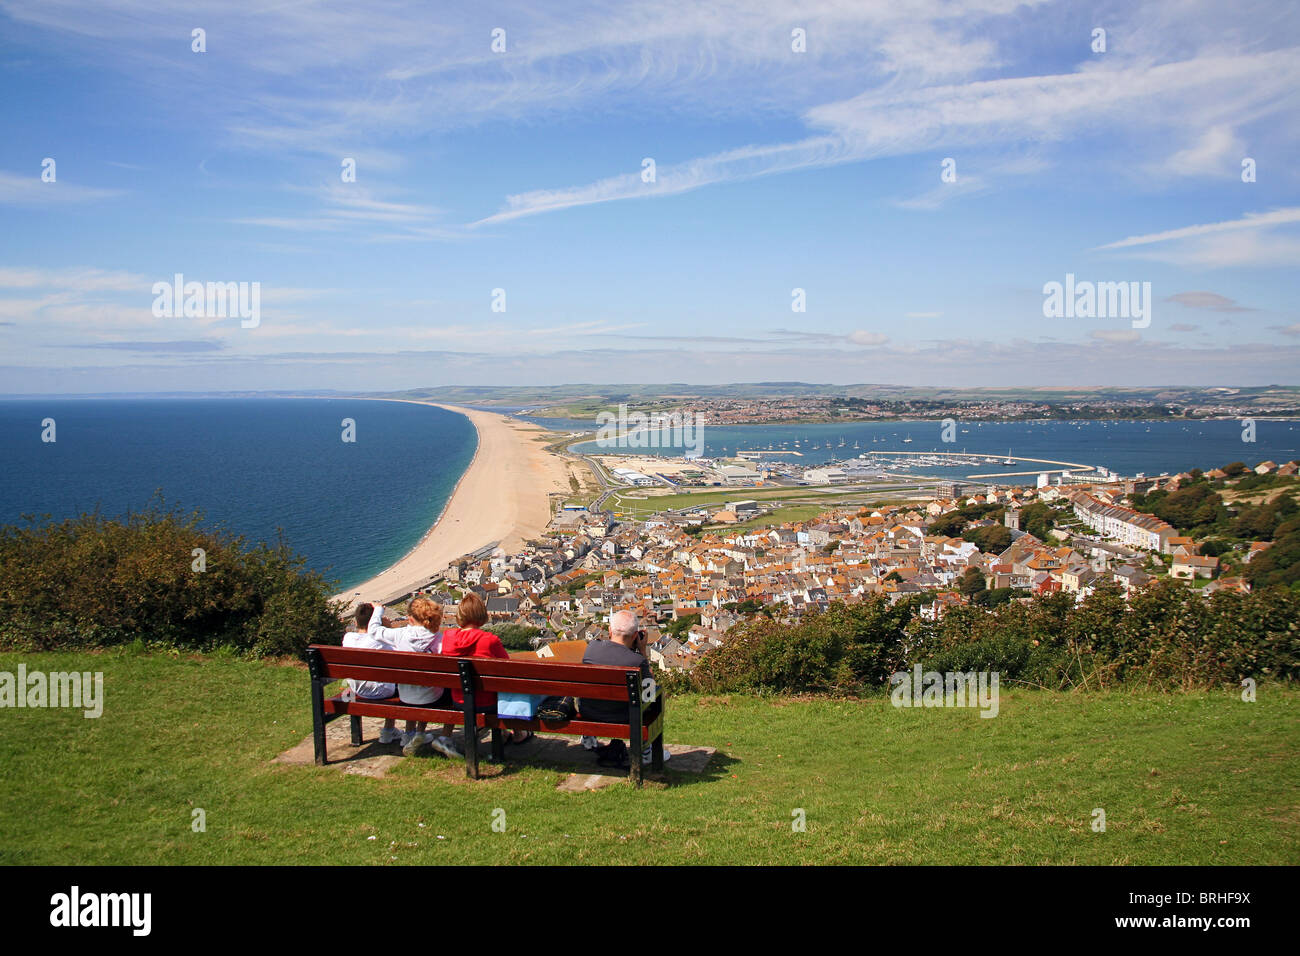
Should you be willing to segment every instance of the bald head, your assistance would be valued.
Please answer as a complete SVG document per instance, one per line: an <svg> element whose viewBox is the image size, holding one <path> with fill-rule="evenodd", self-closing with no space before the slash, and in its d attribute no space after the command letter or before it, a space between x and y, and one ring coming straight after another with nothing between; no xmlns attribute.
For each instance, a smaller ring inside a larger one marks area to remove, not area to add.
<svg viewBox="0 0 1300 956"><path fill-rule="evenodd" d="M628 647L633 647L637 641L640 628L640 623L636 614L628 610L621 610L611 615L609 627L610 639Z"/></svg>

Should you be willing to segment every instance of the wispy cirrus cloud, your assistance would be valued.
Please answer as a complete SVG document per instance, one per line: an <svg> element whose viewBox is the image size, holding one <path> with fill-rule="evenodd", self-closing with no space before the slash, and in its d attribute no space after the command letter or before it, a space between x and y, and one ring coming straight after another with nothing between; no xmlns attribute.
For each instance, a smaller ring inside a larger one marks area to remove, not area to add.
<svg viewBox="0 0 1300 956"><path fill-rule="evenodd" d="M90 202L110 199L123 194L121 190L87 186L58 180L51 182L43 182L38 171L29 175L23 175L0 171L0 203L25 204L33 205Z"/></svg>
<svg viewBox="0 0 1300 956"><path fill-rule="evenodd" d="M1226 129L1227 124L1262 118L1286 110L1293 90L1300 85L1300 56L1294 48L1232 55L1204 55L1156 65L1125 62L1063 74L1013 77L908 89L874 88L849 98L812 107L804 113L805 124L821 133L785 143L750 145L657 168L657 182L647 185L634 171L573 187L535 190L508 196L503 209L472 224L479 226L596 203L674 195L706 186L813 168L962 147L976 149L1067 142L1103 128L1120 137L1147 137L1153 124L1173 130ZM934 208L948 197L980 190L985 183L973 176L969 186L958 188L961 176L948 194L938 189L902 203L918 208ZM1048 162L1041 156L1034 161L1039 170Z"/></svg>
<svg viewBox="0 0 1300 956"><path fill-rule="evenodd" d="M101 292L132 292L148 288L151 280L141 274L95 268L67 268L57 269L25 267L0 267L0 290L25 289L41 289L77 294Z"/></svg>
<svg viewBox="0 0 1300 956"><path fill-rule="evenodd" d="M961 76L998 64L998 49L982 26L1046 4L1046 0L913 0L899 7L816 0L794 9L780 0L702 5L691 0L664 0L651 9L639 5L578 0L554 8L510 0L465 7L400 0L374 5L287 3L269 5L233 0L125 0L109 5L77 0L2 0L0 10L16 21L76 39L88 53L125 72L166 72L178 89L202 78L207 65L189 52L189 31L197 22L206 25L209 51L234 66L222 79L239 93L220 126L254 149L300 150L320 155L354 155L363 143L370 164L402 161L384 141L492 121L527 119L614 107L630 98L655 100L666 113L685 108L701 113L764 111L789 112L873 79L907 76L930 81ZM809 54L793 53L790 32L796 26L806 32ZM491 29L505 29L505 53L493 51ZM158 94L183 105L180 91L160 90Z"/></svg>
<svg viewBox="0 0 1300 956"><path fill-rule="evenodd" d="M427 204L384 198L377 191L357 183L345 183L341 181L315 188L288 187L289 192L308 195L318 202L310 214L298 216L263 216L235 219L236 223L309 233L346 231L352 237L365 230L365 238L375 241L448 239L464 235L463 229L439 223L444 211Z"/></svg>
<svg viewBox="0 0 1300 956"><path fill-rule="evenodd" d="M189 354L218 352L228 347L225 343L212 340L175 340L173 341L113 341L90 343L72 343L55 345L58 348L127 351L148 354Z"/></svg>
<svg viewBox="0 0 1300 956"><path fill-rule="evenodd" d="M1245 266L1270 266L1300 264L1300 237L1287 233L1287 228L1300 222L1300 207L1286 207L1262 213L1250 212L1237 219L1191 225L1154 233L1132 236L1096 247L1095 251L1137 250L1134 255L1180 265L1212 267Z"/></svg>
<svg viewBox="0 0 1300 956"><path fill-rule="evenodd" d="M830 343L841 343L869 347L882 345L889 341L889 336L868 330L854 330L847 333L835 333L781 329L772 329L769 334L791 341Z"/></svg>
<svg viewBox="0 0 1300 956"><path fill-rule="evenodd" d="M765 146L747 146L678 164L657 167L654 183L644 182L639 171L609 177L587 185L558 189L544 189L508 196L503 210L470 224L476 227L504 222L526 216L617 200L657 198L685 193L708 185L847 161L844 143L832 137L818 137L798 142Z"/></svg>
<svg viewBox="0 0 1300 956"><path fill-rule="evenodd" d="M1129 237L1096 247L1099 250L1119 249L1175 241L1231 231L1265 229L1281 225L1300 222L1300 207L1290 207L1263 213L1247 213L1239 219L1182 227L1155 233Z"/></svg>
<svg viewBox="0 0 1300 956"><path fill-rule="evenodd" d="M788 141L750 142L659 167L657 183L645 184L634 169L578 184L518 189L470 226L502 224L522 217L627 199L674 196L710 185L885 157L930 154L934 149L989 150L996 159L1034 145L1044 170L1061 161L1072 141L1104 134L1151 160L1166 177L1219 170L1245 140L1295 146L1295 124L1269 122L1294 108L1300 72L1295 24L1267 0L1243 0L1227 10L1216 4L1165 0L1109 11L1105 19L1115 42L1106 56L1091 55L1082 39L1073 71L1038 74L1016 68L1021 46L1041 44L1043 26L1072 20L1063 4L1046 0L914 0L898 4L849 4L820 0L793 8L777 0L702 6L692 0L665 0L650 11L636 5L580 0L555 10L519 2L493 2L470 10L399 0L381 5L245 4L214 0L126 0L110 5L74 0L0 0L0 10L16 21L73 36L114 70L174 76L173 107L191 118L195 109L211 109L202 124L229 133L227 147L363 159L366 166L391 172L410 161L406 144L429 133L501 122L616 111L630 103L668 115L748 114L802 123L808 134ZM302 231L332 231L351 218L373 223L392 217L388 240L464 237L455 227L373 207L317 214L248 216L239 221ZM185 90L205 77L207 64L181 41L199 20L207 24L211 50L238 67L225 73L239 109L196 102ZM899 201L904 208L931 209L957 196L997 187L997 178L972 173L947 192L936 190ZM490 27L506 30L505 53L492 51ZM792 51L791 29L804 30L806 53ZM1185 144L1169 155L1171 136Z"/></svg>

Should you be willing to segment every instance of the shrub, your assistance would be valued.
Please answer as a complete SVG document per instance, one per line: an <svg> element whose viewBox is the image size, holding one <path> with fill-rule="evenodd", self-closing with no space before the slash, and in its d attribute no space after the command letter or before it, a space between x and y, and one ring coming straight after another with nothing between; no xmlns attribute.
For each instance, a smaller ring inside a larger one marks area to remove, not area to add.
<svg viewBox="0 0 1300 956"><path fill-rule="evenodd" d="M980 551L988 553L1000 553L1006 550L1012 542L1012 537L1009 529L1002 525L991 525L972 529L962 533L961 537L965 540L975 544Z"/></svg>
<svg viewBox="0 0 1300 956"><path fill-rule="evenodd" d="M306 562L283 543L247 547L243 538L201 527L201 513L186 515L159 503L117 521L94 513L56 523L48 520L0 528L0 648L30 650L70 649L128 643L140 639L182 648L205 649L228 646L259 656L302 655L309 643L340 643L342 602L331 601L332 584L316 572L304 570ZM205 570L196 570L195 549L203 549Z"/></svg>
<svg viewBox="0 0 1300 956"><path fill-rule="evenodd" d="M827 610L806 613L796 624L780 624L764 617L755 617L731 629L727 643L705 656L690 674L693 689L711 693L767 691L855 693L887 682L889 675L902 668L906 655L906 627L916 614L916 601L908 600L892 604L882 596L857 604L832 603Z"/></svg>
<svg viewBox="0 0 1300 956"><path fill-rule="evenodd" d="M1300 582L1300 530L1292 530L1279 536L1272 546L1253 558L1242 573L1256 589L1274 585L1294 586Z"/></svg>
<svg viewBox="0 0 1300 956"><path fill-rule="evenodd" d="M499 636L506 650L519 651L534 650L531 640L540 634L540 629L524 624L506 623L504 624L495 624L485 629Z"/></svg>
<svg viewBox="0 0 1300 956"><path fill-rule="evenodd" d="M1208 598L1178 582L1163 580L1143 590L1126 603L1114 587L1102 587L1076 606L1071 595L1044 595L1026 604L1008 604L990 613L974 608L954 608L939 622L924 622L919 631L917 660L928 670L998 670L1003 678L1054 688L1106 686L1127 681L1168 686L1238 685L1243 678L1290 680L1300 677L1300 594L1283 588L1265 588L1249 594L1222 591Z"/></svg>

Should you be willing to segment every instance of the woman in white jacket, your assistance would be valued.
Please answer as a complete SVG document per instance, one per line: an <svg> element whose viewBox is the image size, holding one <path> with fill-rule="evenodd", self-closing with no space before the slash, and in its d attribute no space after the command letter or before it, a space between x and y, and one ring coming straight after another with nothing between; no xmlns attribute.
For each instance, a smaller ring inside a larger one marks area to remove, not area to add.
<svg viewBox="0 0 1300 956"><path fill-rule="evenodd" d="M411 623L404 627L390 628L383 626L383 605L375 605L368 629L369 635L391 644L395 650L424 653L441 653L442 634L439 630L442 616L441 607L429 599L420 597L411 602L408 613ZM446 689L417 685L397 684L398 697L403 703L426 706L439 702L447 693ZM406 721L406 730L401 739L404 753L411 754L425 743L425 722ZM441 736L428 741L432 748L445 755L453 758L460 755L451 739L451 725L445 725Z"/></svg>

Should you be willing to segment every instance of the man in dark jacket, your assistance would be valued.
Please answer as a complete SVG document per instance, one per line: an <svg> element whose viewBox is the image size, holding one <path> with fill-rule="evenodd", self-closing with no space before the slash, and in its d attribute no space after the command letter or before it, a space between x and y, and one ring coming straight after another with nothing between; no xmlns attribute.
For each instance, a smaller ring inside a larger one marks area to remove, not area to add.
<svg viewBox="0 0 1300 956"><path fill-rule="evenodd" d="M640 666L645 663L646 636L635 613L626 609L610 615L609 640L590 641L583 655L583 663L622 666ZM583 719L609 723L629 723L629 704L625 701L580 699L579 712ZM607 753L615 747L615 740L606 748L597 748L595 738L583 737L583 744L588 748ZM650 749L647 745L642 763L650 762ZM669 754L665 748L664 759L668 759Z"/></svg>

